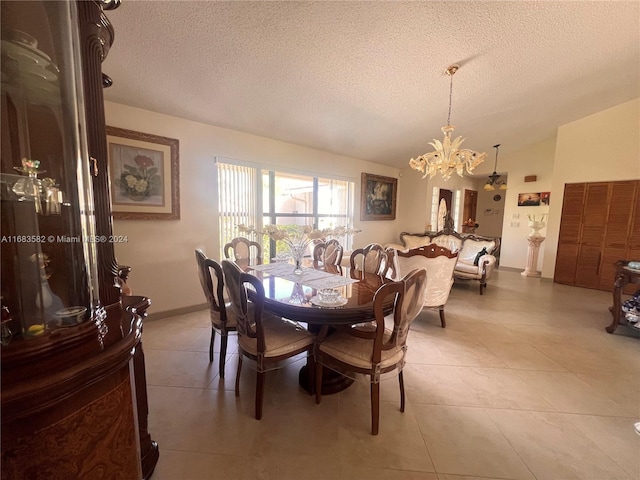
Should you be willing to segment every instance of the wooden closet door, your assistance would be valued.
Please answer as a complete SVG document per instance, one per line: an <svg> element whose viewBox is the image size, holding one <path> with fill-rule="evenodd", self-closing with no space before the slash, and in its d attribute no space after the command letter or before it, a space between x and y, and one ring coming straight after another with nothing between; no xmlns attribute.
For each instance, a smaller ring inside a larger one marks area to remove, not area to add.
<svg viewBox="0 0 640 480"><path fill-rule="evenodd" d="M608 291L612 291L615 274L615 263L620 260L640 260L640 180L625 181L567 184L565 188L561 222L559 234L554 282ZM629 294L634 292L634 286L628 286L624 292Z"/></svg>
<svg viewBox="0 0 640 480"><path fill-rule="evenodd" d="M600 270L602 250L608 209L609 195L609 183L589 183L586 187L583 210L581 231L576 269L575 285L588 288L598 288L600 283Z"/></svg>
<svg viewBox="0 0 640 480"><path fill-rule="evenodd" d="M574 285L575 280L582 220L584 197L586 189L586 184L581 183L579 184L569 184L565 185L561 222L559 233L559 237L554 278L554 282L566 284Z"/></svg>
<svg viewBox="0 0 640 480"><path fill-rule="evenodd" d="M604 241L598 288L602 290L612 290L615 279L615 263L620 260L632 260L628 255L629 244L633 237L629 235L634 219L634 210L632 206L636 204L638 181L633 181L611 182L607 219L604 228Z"/></svg>

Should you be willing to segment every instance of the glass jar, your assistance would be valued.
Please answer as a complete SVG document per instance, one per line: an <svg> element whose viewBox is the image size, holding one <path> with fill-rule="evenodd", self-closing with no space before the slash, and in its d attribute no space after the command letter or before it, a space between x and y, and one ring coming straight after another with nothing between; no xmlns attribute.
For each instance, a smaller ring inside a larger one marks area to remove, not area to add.
<svg viewBox="0 0 640 480"><path fill-rule="evenodd" d="M45 335L52 329L70 326L88 320L99 305L96 267L96 240L93 197L90 165L87 150L82 85L76 81L82 78L75 2L23 1L3 1L1 12L1 107L0 214L2 298L12 317L10 331L26 340Z"/></svg>

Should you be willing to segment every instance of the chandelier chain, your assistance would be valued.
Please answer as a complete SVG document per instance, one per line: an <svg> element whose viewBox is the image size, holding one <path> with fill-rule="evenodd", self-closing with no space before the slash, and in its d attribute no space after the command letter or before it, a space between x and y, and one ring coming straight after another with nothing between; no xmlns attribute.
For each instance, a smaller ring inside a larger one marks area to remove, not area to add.
<svg viewBox="0 0 640 480"><path fill-rule="evenodd" d="M449 102L448 117L447 121L447 125L451 125L450 118L451 118L452 102L452 90L453 78L453 74L450 74L450 83Z"/></svg>

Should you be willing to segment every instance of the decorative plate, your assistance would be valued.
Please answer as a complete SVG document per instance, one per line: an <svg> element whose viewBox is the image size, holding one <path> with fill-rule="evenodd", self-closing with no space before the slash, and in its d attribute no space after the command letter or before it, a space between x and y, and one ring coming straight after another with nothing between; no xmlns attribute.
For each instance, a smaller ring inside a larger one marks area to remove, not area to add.
<svg viewBox="0 0 640 480"><path fill-rule="evenodd" d="M346 298L341 297L335 302L330 303L326 303L322 301L317 297L319 296L313 296L310 300L310 302L314 305L326 308L333 308L342 306L348 303Z"/></svg>
<svg viewBox="0 0 640 480"><path fill-rule="evenodd" d="M496 201L496 202L501 200L502 199L501 195L497 194L495 196L494 194L493 200Z"/></svg>

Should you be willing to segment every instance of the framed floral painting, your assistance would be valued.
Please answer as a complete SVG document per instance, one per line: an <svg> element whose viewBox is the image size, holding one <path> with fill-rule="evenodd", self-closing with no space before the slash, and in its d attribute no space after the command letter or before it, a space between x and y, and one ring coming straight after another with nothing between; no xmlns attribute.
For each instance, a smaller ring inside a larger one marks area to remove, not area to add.
<svg viewBox="0 0 640 480"><path fill-rule="evenodd" d="M179 140L108 126L106 127L111 188L112 211L114 219L149 220L176 220L180 218L179 187Z"/></svg>

